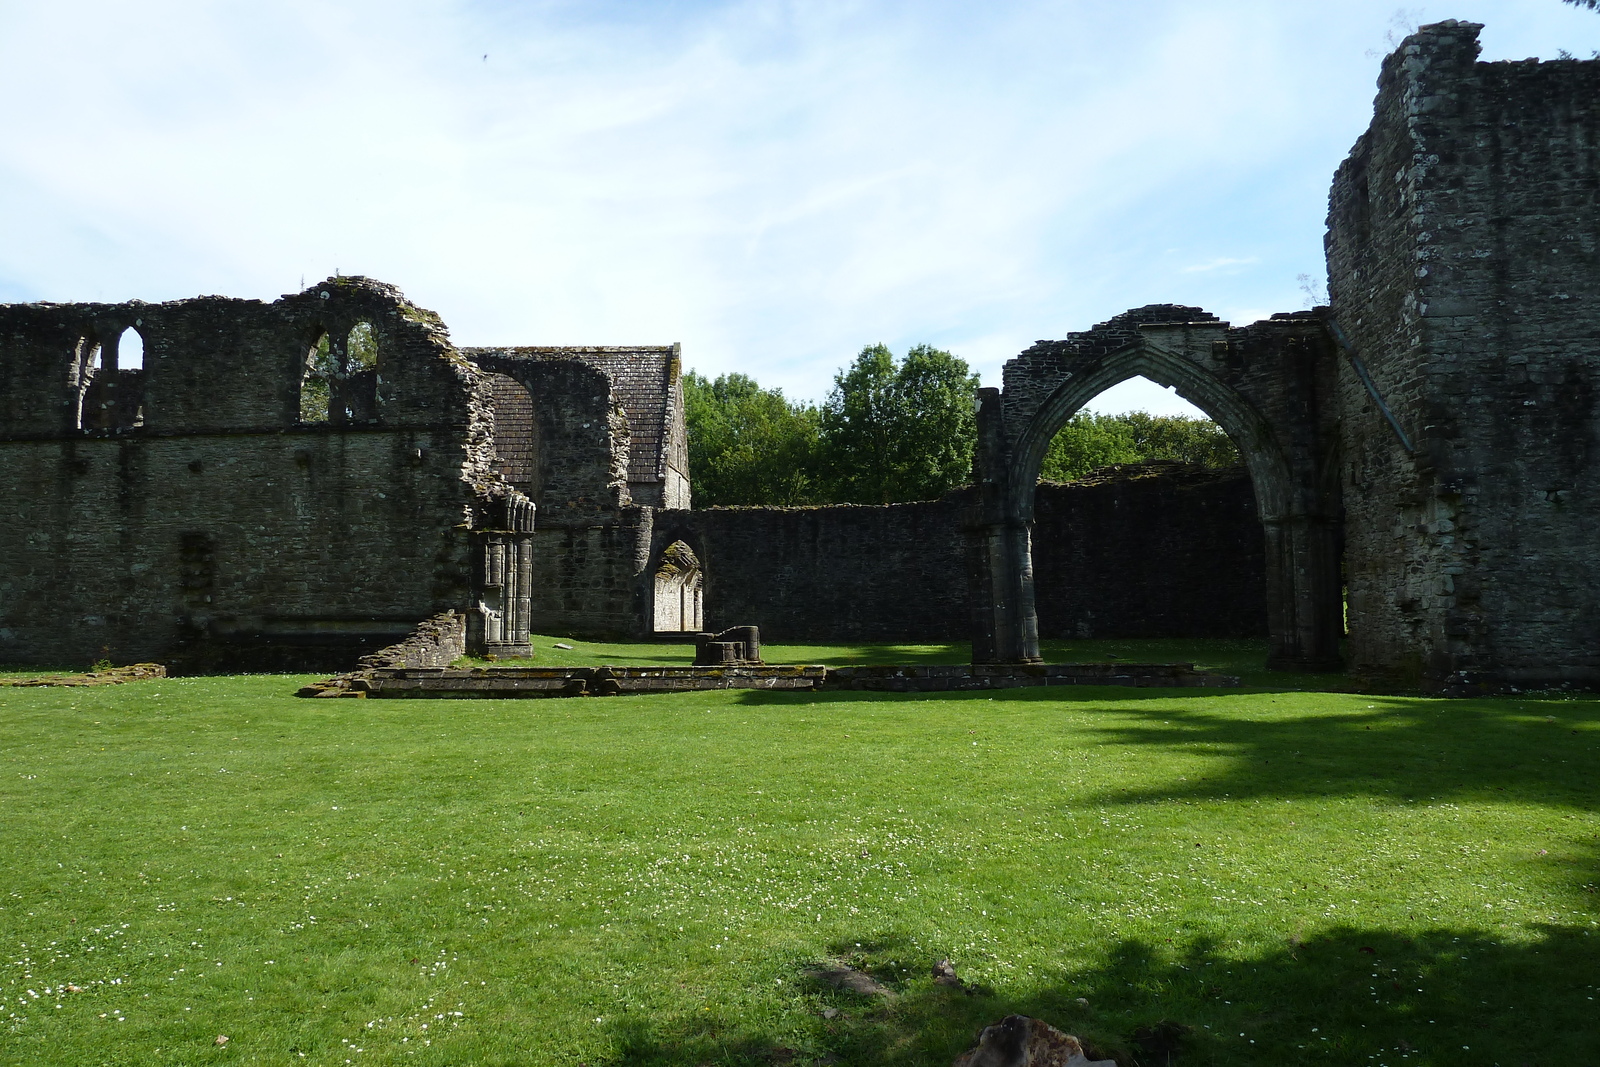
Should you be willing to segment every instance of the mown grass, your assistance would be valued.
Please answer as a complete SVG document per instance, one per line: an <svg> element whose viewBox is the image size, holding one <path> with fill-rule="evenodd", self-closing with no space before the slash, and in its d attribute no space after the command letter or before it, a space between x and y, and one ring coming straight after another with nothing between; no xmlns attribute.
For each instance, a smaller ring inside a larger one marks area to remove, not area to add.
<svg viewBox="0 0 1600 1067"><path fill-rule="evenodd" d="M129 1064L948 1064L982 1025L1022 1010L1080 1035L1125 1064L1166 1062L1138 1036L1164 1019L1187 1027L1177 1064L1572 1064L1600 1062L1600 814L1600 706L1590 699L1445 700L1277 689L1174 691L1083 689L937 695L713 693L542 701L295 700L296 677L166 679L101 689L0 689L0 1064ZM804 968L827 957L855 962L899 992L887 1004L814 985ZM977 994L934 986L928 967L947 955Z"/></svg>

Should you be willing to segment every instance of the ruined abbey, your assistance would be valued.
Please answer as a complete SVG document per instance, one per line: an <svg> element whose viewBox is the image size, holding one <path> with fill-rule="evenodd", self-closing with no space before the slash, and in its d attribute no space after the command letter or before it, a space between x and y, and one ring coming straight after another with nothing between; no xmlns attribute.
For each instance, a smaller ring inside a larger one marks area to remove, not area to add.
<svg viewBox="0 0 1600 1067"><path fill-rule="evenodd" d="M1331 671L1451 692L1600 684L1600 345L1600 152L1600 61L1479 63L1476 24L1445 22L1422 28L1383 63L1373 122L1333 178L1326 241L1330 306L1235 327L1194 306L1150 305L1030 348L1006 364L1002 387L981 389L973 485L937 501L884 506L692 509L677 346L456 348L441 321L380 282L341 276L271 303L209 296L166 303L0 305L0 479L8 505L0 531L0 662L163 661L181 669L344 667L381 648L422 663L460 653L528 654L530 633L647 635L758 624L769 641L971 640L976 663L1036 663L1042 637L1265 635L1276 668ZM1247 462L1241 473L1146 465L1062 487L1037 478L1050 438L1089 399L1135 374L1174 387L1227 430Z"/></svg>

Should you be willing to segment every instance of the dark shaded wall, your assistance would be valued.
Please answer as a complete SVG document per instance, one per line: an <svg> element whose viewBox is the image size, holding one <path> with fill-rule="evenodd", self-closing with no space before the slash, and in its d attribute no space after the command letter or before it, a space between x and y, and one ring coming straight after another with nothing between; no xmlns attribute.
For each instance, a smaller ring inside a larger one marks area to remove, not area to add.
<svg viewBox="0 0 1600 1067"><path fill-rule="evenodd" d="M880 506L851 505L801 508L716 508L687 512L660 511L653 515L654 560L674 540L685 540L704 563L706 628L754 623L769 641L943 642L969 640L971 631L968 547L963 529L973 501L970 489L936 501ZM1038 486L1034 548L1041 629L1045 637L1261 636L1265 631L1263 540L1249 479L1242 470L1204 471L1173 463L1117 467L1075 484Z"/></svg>
<svg viewBox="0 0 1600 1067"><path fill-rule="evenodd" d="M782 508L720 508L655 514L653 562L674 540L685 540L703 563L704 626L714 632L734 625L757 624L765 641L839 641L928 642L966 639L970 628L961 493L937 501L878 506L860 505Z"/></svg>
<svg viewBox="0 0 1600 1067"><path fill-rule="evenodd" d="M407 303L392 287L344 277L272 303L209 297L161 304L0 305L0 495L8 502L0 531L0 661L81 665L106 656L115 661L157 660L195 669L211 666L293 667L346 666L360 653L391 644L424 618L467 607L471 594L470 517L496 489L484 377L453 352L438 318ZM375 417L342 425L299 423L299 387L308 352L322 331L343 333L360 320L373 324L379 352ZM75 353L131 325L143 336L142 426L78 429L71 380Z"/></svg>
<svg viewBox="0 0 1600 1067"><path fill-rule="evenodd" d="M1139 637L1260 637L1266 635L1266 595L1263 533L1250 480L1242 468L1215 470L1154 462L1115 468L1068 485L1043 484L1036 491L1033 545L1036 603L1042 638Z"/></svg>
<svg viewBox="0 0 1600 1067"><path fill-rule="evenodd" d="M1341 369L1342 439L1352 670L1459 692L1482 686L1600 685L1600 345L1600 63L1589 61L1478 63L1477 24L1447 22L1424 27L1383 63L1373 123L1338 171L1331 192L1327 248L1332 309L1416 451L1410 454L1386 424L1350 366Z"/></svg>

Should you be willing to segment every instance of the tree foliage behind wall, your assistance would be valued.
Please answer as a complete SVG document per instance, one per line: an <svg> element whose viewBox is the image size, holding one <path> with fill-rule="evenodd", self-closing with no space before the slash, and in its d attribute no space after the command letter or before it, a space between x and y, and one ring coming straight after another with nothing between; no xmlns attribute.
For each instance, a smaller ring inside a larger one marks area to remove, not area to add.
<svg viewBox="0 0 1600 1067"><path fill-rule="evenodd" d="M699 505L798 505L832 503L875 504L934 498L970 482L976 431L974 400L979 379L959 357L927 345L915 346L900 360L884 345L869 345L835 376L833 388L821 406L788 400L779 389L766 390L746 374L726 374L712 381L690 371L683 379L693 496ZM1067 482L1103 466L1157 459L1177 459L1208 466L1238 464L1240 456L1222 430L1209 420L1135 412L1119 415L1078 414L1054 437L1040 473L1043 479Z"/></svg>
<svg viewBox="0 0 1600 1067"><path fill-rule="evenodd" d="M712 381L690 371L683 379L692 490L695 501L702 505L789 505L811 503L819 499L819 413L813 405L790 402L779 389L763 390L754 379L739 373L724 375Z"/></svg>
<svg viewBox="0 0 1600 1067"><path fill-rule="evenodd" d="M964 361L948 352L925 345L916 346L898 363L886 346L874 345L863 348L852 365L836 374L834 387L821 409L825 481L832 499L840 502L879 503L935 498L969 480L976 435L974 400L979 381Z"/></svg>
<svg viewBox="0 0 1600 1067"><path fill-rule="evenodd" d="M1142 411L1108 415L1079 412L1055 435L1041 468L1042 480L1069 482L1103 466L1159 459L1179 460L1209 467L1227 467L1243 462L1233 443L1217 424L1207 419L1182 416L1156 416Z"/></svg>

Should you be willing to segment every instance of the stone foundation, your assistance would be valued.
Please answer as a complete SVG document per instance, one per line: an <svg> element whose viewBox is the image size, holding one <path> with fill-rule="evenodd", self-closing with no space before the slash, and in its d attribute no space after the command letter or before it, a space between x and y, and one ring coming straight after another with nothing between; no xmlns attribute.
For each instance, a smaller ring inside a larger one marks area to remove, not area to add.
<svg viewBox="0 0 1600 1067"><path fill-rule="evenodd" d="M962 665L849 667L795 666L687 667L672 666L598 667L379 668L355 672L300 689L302 697L355 697L514 698L630 695L704 690L747 689L821 691L937 692L1005 689L1040 686L1213 687L1238 686L1238 678L1196 670L1192 664L1061 664L1053 665Z"/></svg>

